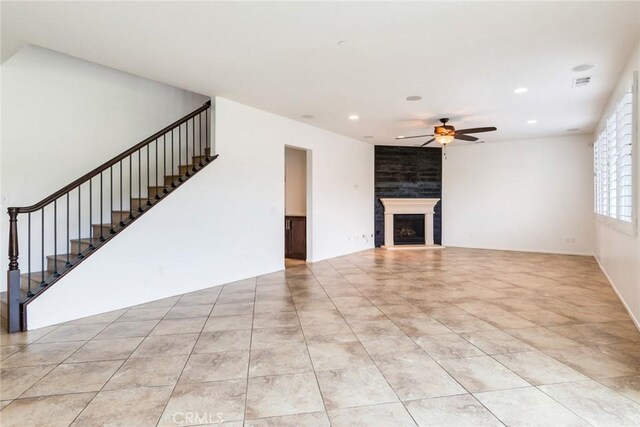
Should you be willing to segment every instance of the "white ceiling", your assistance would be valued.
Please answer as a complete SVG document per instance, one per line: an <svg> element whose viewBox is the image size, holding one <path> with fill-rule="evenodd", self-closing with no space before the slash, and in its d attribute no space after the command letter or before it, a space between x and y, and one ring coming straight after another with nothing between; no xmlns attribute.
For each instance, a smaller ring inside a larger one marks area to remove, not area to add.
<svg viewBox="0 0 640 427"><path fill-rule="evenodd" d="M480 135L488 142L568 134L567 129L579 127L578 133L591 133L620 70L640 35L640 2L508 2L13 2L2 2L2 61L8 59L22 44L31 43L207 95L218 95L352 137L374 136L363 140L379 144L393 144L396 136L430 132L438 117L451 117L455 127L497 126L499 131ZM573 77L592 74L592 83L586 88L572 89ZM583 63L598 64L591 72L575 73L570 68ZM530 92L516 96L512 90L525 85ZM422 101L408 103L406 96L421 95ZM347 120L350 114L359 114L359 121ZM528 119L538 119L537 125L526 125ZM314 119L301 119L304 114L315 115Z"/></svg>

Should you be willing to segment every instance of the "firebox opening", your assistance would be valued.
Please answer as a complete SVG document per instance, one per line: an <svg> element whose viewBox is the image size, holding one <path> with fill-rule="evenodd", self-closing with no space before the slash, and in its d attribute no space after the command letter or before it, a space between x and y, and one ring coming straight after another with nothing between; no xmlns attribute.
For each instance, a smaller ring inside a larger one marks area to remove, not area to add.
<svg viewBox="0 0 640 427"><path fill-rule="evenodd" d="M408 245L425 244L425 218L424 214L396 214L394 217L394 245Z"/></svg>

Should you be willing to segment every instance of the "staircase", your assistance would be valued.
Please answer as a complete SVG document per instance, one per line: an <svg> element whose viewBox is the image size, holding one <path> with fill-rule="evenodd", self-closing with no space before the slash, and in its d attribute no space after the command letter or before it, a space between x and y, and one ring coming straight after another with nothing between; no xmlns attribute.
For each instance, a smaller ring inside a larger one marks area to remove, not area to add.
<svg viewBox="0 0 640 427"><path fill-rule="evenodd" d="M117 156L34 205L27 207L9 207L9 266L7 285L9 291L0 293L0 310L3 325L11 332L27 330L28 304L43 293L68 273L200 171L218 157L211 153L209 122L210 101L206 104ZM26 255L22 254L19 261L19 248L26 248Z"/></svg>

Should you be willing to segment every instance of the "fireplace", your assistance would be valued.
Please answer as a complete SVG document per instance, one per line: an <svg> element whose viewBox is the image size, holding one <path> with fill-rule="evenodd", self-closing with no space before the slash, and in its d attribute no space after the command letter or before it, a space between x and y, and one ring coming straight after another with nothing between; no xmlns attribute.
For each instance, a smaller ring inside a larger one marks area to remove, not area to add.
<svg viewBox="0 0 640 427"><path fill-rule="evenodd" d="M384 245L381 247L388 250L403 249L417 250L422 249L439 249L443 247L434 244L433 231L434 206L441 200L436 198L381 198L380 200L384 207Z"/></svg>
<svg viewBox="0 0 640 427"><path fill-rule="evenodd" d="M424 214L396 214L393 219L394 233L394 245L425 245L425 218Z"/></svg>

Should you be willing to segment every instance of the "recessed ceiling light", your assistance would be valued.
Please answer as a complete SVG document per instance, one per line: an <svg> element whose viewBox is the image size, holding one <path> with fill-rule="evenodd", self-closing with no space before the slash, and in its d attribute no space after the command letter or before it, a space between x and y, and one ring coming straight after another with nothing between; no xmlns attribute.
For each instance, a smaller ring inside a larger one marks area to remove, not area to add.
<svg viewBox="0 0 640 427"><path fill-rule="evenodd" d="M581 72L589 70L595 67L595 65L593 64L581 64L572 68L571 70L575 72Z"/></svg>
<svg viewBox="0 0 640 427"><path fill-rule="evenodd" d="M524 87L519 87L521 88L516 88L514 91L515 94L523 94L527 92L528 90L528 88Z"/></svg>
<svg viewBox="0 0 640 427"><path fill-rule="evenodd" d="M409 101L417 101L422 100L422 98L421 96L413 95L414 96L410 96L406 97L406 100Z"/></svg>
<svg viewBox="0 0 640 427"><path fill-rule="evenodd" d="M397 136L396 139L403 139L406 137L404 136Z"/></svg>
<svg viewBox="0 0 640 427"><path fill-rule="evenodd" d="M314 115L306 114L305 114L300 117L307 119L311 119L315 117Z"/></svg>
<svg viewBox="0 0 640 427"><path fill-rule="evenodd" d="M527 120L527 122L525 123L530 124L536 124L537 122L537 120L535 119L530 119L532 120Z"/></svg>
<svg viewBox="0 0 640 427"><path fill-rule="evenodd" d="M370 139L374 137L370 135L366 135L368 136L363 136L363 138L368 139Z"/></svg>
<svg viewBox="0 0 640 427"><path fill-rule="evenodd" d="M351 115L347 118L349 118L349 120L358 120L359 118L359 116L357 115Z"/></svg>
<svg viewBox="0 0 640 427"><path fill-rule="evenodd" d="M339 40L338 43L338 45L343 45L347 43L347 41L345 40Z"/></svg>
<svg viewBox="0 0 640 427"><path fill-rule="evenodd" d="M574 132L579 131L579 128L571 128L566 130L568 132Z"/></svg>

